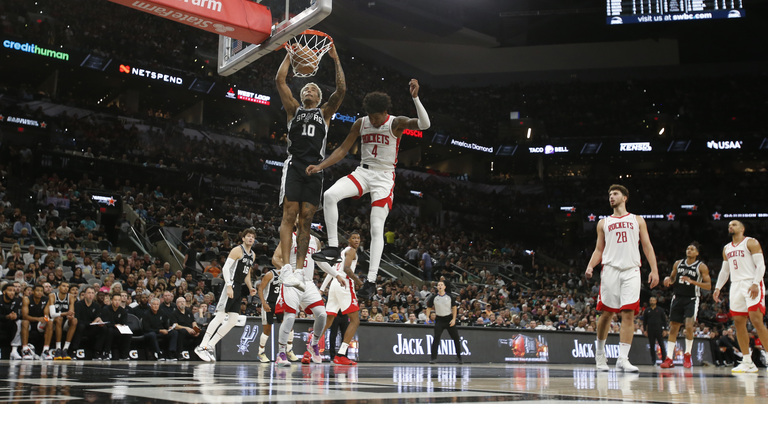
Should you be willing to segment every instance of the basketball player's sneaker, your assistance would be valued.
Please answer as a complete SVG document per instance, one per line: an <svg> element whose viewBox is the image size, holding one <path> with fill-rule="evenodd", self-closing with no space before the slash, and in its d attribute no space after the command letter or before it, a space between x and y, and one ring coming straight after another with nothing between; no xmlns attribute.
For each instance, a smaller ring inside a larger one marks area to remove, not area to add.
<svg viewBox="0 0 768 432"><path fill-rule="evenodd" d="M743 361L740 365L736 367L731 369L732 374L733 373L758 373L758 369L752 361L748 362Z"/></svg>
<svg viewBox="0 0 768 432"><path fill-rule="evenodd" d="M318 344L316 345L311 345L310 347L310 351L309 351L311 354L312 362L318 364L322 363L322 358L320 354L320 345Z"/></svg>
<svg viewBox="0 0 768 432"><path fill-rule="evenodd" d="M376 282L371 282L366 279L363 285L363 287L358 290L356 294L359 299L366 300L370 299L376 292Z"/></svg>
<svg viewBox="0 0 768 432"><path fill-rule="evenodd" d="M324 262L333 264L337 263L341 261L340 249L337 245L337 247L327 246L320 251L312 254L312 259L315 261Z"/></svg>
<svg viewBox="0 0 768 432"><path fill-rule="evenodd" d="M215 362L216 362L216 359L215 348L211 346L207 347L206 346L206 351L210 359L210 361Z"/></svg>
<svg viewBox="0 0 768 432"><path fill-rule="evenodd" d="M264 363L270 363L270 359L267 357L265 353L260 353L259 355L258 353L258 358L259 362Z"/></svg>
<svg viewBox="0 0 768 432"><path fill-rule="evenodd" d="M211 362L211 359L208 354L206 350L206 349L201 346L197 346L194 350L195 354L202 360L205 362Z"/></svg>
<svg viewBox="0 0 768 432"><path fill-rule="evenodd" d="M333 363L339 365L349 365L349 366L353 365L357 365L357 363L349 359L348 357L340 355L337 354L333 359Z"/></svg>
<svg viewBox="0 0 768 432"><path fill-rule="evenodd" d="M44 360L53 360L54 358L54 357L50 352L50 350L44 350L41 354L41 359Z"/></svg>
<svg viewBox="0 0 768 432"><path fill-rule="evenodd" d="M660 368L665 369L672 368L676 367L675 366L672 359L668 357L663 361L665 362L661 363Z"/></svg>
<svg viewBox="0 0 768 432"><path fill-rule="evenodd" d="M618 358L616 366L617 370L621 370L625 372L631 372L635 373L639 372L639 369L635 366L630 363L628 359L626 359Z"/></svg>
<svg viewBox="0 0 768 432"><path fill-rule="evenodd" d="M290 265L286 265L281 269L279 279L280 283L284 285L294 287L303 292L305 287L303 279L303 271L299 270L294 271Z"/></svg>
<svg viewBox="0 0 768 432"><path fill-rule="evenodd" d="M62 360L72 360L72 359L68 352L68 349L62 349Z"/></svg>
<svg viewBox="0 0 768 432"><path fill-rule="evenodd" d="M607 359L605 353L603 352L604 353L600 353L596 354L596 369L599 371L609 371L610 369L607 363Z"/></svg>
<svg viewBox="0 0 768 432"><path fill-rule="evenodd" d="M62 360L62 350L60 349L56 349L55 352L54 356L54 360Z"/></svg>
<svg viewBox="0 0 768 432"><path fill-rule="evenodd" d="M27 347L22 349L22 359L25 360L34 360L35 356L34 352L31 348Z"/></svg>
<svg viewBox="0 0 768 432"><path fill-rule="evenodd" d="M311 354L309 351L305 351L305 352L301 360L301 363L304 364L310 364L311 362Z"/></svg>
<svg viewBox="0 0 768 432"><path fill-rule="evenodd" d="M280 352L277 357L277 358L275 362L279 367L284 367L289 366L292 364L291 363L288 359L285 352Z"/></svg>
<svg viewBox="0 0 768 432"><path fill-rule="evenodd" d="M691 354L689 353L685 353L684 356L684 365L683 363L684 368L688 368L688 369L692 368L692 363Z"/></svg>
<svg viewBox="0 0 768 432"><path fill-rule="evenodd" d="M292 350L287 352L286 351L286 356L289 361L294 362L299 360L299 359Z"/></svg>
<svg viewBox="0 0 768 432"><path fill-rule="evenodd" d="M23 358L21 354L20 355L16 349L12 349L10 356L10 360L22 360Z"/></svg>

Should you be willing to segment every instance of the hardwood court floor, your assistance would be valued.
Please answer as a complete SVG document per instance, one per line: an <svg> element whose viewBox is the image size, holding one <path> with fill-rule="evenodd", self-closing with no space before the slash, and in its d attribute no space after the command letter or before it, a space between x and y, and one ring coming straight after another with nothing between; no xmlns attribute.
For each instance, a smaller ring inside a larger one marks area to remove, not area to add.
<svg viewBox="0 0 768 432"><path fill-rule="evenodd" d="M340 366L327 363L307 365L296 363L287 368L278 368L273 363L265 364L224 362L214 363L184 362L175 363L74 361L70 362L41 362L1 361L0 369L0 403L344 403L363 404L417 403L691 403L768 403L768 378L765 370L749 375L730 375L730 368L698 367L691 370L680 368L665 370L649 366L640 367L640 374L628 374L614 371L597 373L593 367L560 365L446 365L369 363L356 366Z"/></svg>

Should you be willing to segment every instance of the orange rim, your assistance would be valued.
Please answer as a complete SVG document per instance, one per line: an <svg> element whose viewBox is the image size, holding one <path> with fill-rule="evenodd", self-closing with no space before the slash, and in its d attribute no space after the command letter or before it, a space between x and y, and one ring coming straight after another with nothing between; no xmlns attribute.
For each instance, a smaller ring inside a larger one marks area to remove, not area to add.
<svg viewBox="0 0 768 432"><path fill-rule="evenodd" d="M333 38L324 32L312 29L308 29L299 34L303 34L312 35L324 37L331 41L331 45L334 43ZM284 49L288 44L288 42L283 43L278 49ZM312 51L318 52L321 50L314 50Z"/></svg>

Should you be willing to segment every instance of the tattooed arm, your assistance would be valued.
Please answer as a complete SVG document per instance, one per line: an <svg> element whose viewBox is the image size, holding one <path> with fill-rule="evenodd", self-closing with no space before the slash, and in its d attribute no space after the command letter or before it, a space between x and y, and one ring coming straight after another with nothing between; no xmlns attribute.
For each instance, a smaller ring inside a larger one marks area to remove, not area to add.
<svg viewBox="0 0 768 432"><path fill-rule="evenodd" d="M336 73L336 89L329 99L322 107L324 117L327 124L330 124L331 117L339 108L344 98L346 91L346 85L344 72L337 54L335 44L334 44L328 53L329 57L334 60Z"/></svg>

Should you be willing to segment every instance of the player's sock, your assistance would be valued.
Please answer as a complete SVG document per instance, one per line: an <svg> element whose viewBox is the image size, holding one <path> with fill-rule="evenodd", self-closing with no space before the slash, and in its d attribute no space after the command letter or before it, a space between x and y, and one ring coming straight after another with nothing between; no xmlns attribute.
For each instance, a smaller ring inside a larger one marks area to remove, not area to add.
<svg viewBox="0 0 768 432"><path fill-rule="evenodd" d="M286 345L284 344L279 344L279 353L285 353L287 352Z"/></svg>
<svg viewBox="0 0 768 432"><path fill-rule="evenodd" d="M262 333L261 337L260 338L260 344L258 353L259 355L264 353L265 349L265 346L269 338L269 336L265 334Z"/></svg>
<svg viewBox="0 0 768 432"><path fill-rule="evenodd" d="M349 346L347 343L343 342L340 347L337 353L337 355L346 356L348 347Z"/></svg>
<svg viewBox="0 0 768 432"><path fill-rule="evenodd" d="M604 354L605 350L605 346L606 340L601 340L597 339L597 343L596 352L599 354Z"/></svg>
<svg viewBox="0 0 768 432"><path fill-rule="evenodd" d="M315 318L313 326L314 326L314 337L312 341L312 345L314 346L318 345L327 321L327 314L324 306L317 306L312 308L312 312Z"/></svg>
<svg viewBox="0 0 768 432"><path fill-rule="evenodd" d="M371 226L370 230L371 234L368 280L372 282L376 281L381 258L383 253L384 245L384 226L389 210L387 207L377 207L371 207L370 222Z"/></svg>
<svg viewBox="0 0 768 432"><path fill-rule="evenodd" d="M629 344L624 343L620 343L620 358L623 359L628 359L628 356L630 351L631 345Z"/></svg>
<svg viewBox="0 0 768 432"><path fill-rule="evenodd" d="M286 345L289 352L292 350L293 332L292 328L294 324L296 317L296 313L285 313L284 315L283 322L280 327L279 342L282 345Z"/></svg>
<svg viewBox="0 0 768 432"><path fill-rule="evenodd" d="M64 349L66 349L64 350L69 349L70 345L71 342L68 341L64 343Z"/></svg>
<svg viewBox="0 0 768 432"><path fill-rule="evenodd" d="M685 342L685 353L687 354L691 354L692 351L693 341L692 339L686 339Z"/></svg>
<svg viewBox="0 0 768 432"><path fill-rule="evenodd" d="M18 353L18 348L20 347L16 346L12 346L12 352L19 354Z"/></svg>
<svg viewBox="0 0 768 432"><path fill-rule="evenodd" d="M290 330L287 341L283 342L287 344L287 350L288 352L292 352L293 348L294 335L294 331ZM293 320L290 327L292 328L293 324ZM294 316L294 321L295 319L295 314ZM285 323L285 319L284 317L284 321Z"/></svg>
<svg viewBox="0 0 768 432"><path fill-rule="evenodd" d="M228 313L229 319L222 324L216 332L210 339L210 346L215 346L232 328L236 325L239 314L235 313Z"/></svg>
<svg viewBox="0 0 768 432"><path fill-rule="evenodd" d="M206 347L210 346L211 339L214 335L220 326L222 325L227 314L223 312L217 312L209 324L204 337L199 346Z"/></svg>
<svg viewBox="0 0 768 432"><path fill-rule="evenodd" d="M667 358L673 359L674 361L674 351L675 353L676 342L667 341Z"/></svg>
<svg viewBox="0 0 768 432"><path fill-rule="evenodd" d="M56 347L57 351L59 349L61 349L61 342L56 342Z"/></svg>
<svg viewBox="0 0 768 432"><path fill-rule="evenodd" d="M43 352L45 352L49 350L50 349L49 345L44 345L43 350Z"/></svg>

